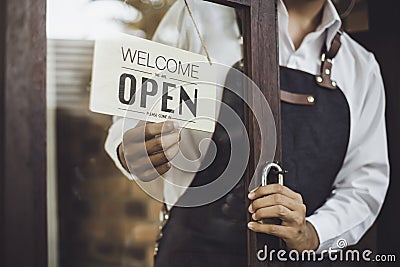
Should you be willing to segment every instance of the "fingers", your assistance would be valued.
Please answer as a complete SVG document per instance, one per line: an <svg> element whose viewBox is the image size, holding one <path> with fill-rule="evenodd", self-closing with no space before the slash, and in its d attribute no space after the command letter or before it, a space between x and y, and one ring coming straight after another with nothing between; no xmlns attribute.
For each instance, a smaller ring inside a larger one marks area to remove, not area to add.
<svg viewBox="0 0 400 267"><path fill-rule="evenodd" d="M171 160L178 154L179 150L179 144L177 143L175 143L166 150L164 151L162 151L156 154L154 154L149 157L151 162L153 166L159 166L168 162Z"/></svg>
<svg viewBox="0 0 400 267"><path fill-rule="evenodd" d="M137 126L134 128L127 131L124 135L124 142L142 142L145 140L147 140L159 135L171 132L175 130L176 131L178 127L177 126L174 122L170 121L165 121L167 122L154 123L146 122L148 123L143 122L139 122Z"/></svg>
<svg viewBox="0 0 400 267"><path fill-rule="evenodd" d="M293 221L295 212L292 211L286 207L282 205L276 205L276 206L260 208L256 212L252 214L252 219L257 221L260 220L270 218L279 218L283 220L283 221L287 221L289 222Z"/></svg>
<svg viewBox="0 0 400 267"><path fill-rule="evenodd" d="M292 225L300 225L303 223L306 212L306 207L303 203L301 195L284 186L277 184L273 184L261 187L249 194L249 198L254 200L248 208L248 212L252 213L252 218L256 221L269 218L279 218L285 223Z"/></svg>
<svg viewBox="0 0 400 267"><path fill-rule="evenodd" d="M133 162L129 166L130 171L137 176L140 180L145 181L150 181L166 173L171 167L170 160L176 156L179 151L179 144L175 144L164 151L149 156L145 155L141 157L137 160L132 160L132 161L128 159L128 162Z"/></svg>
<svg viewBox="0 0 400 267"><path fill-rule="evenodd" d="M284 195L278 194L273 194L263 197L259 198L253 201L250 205L248 209L250 213L255 213L258 209L266 207L270 207L280 205L284 206L289 209L293 211L297 210L301 207L299 207L299 203L292 199Z"/></svg>
<svg viewBox="0 0 400 267"><path fill-rule="evenodd" d="M180 134L176 124L174 122L168 121L160 123L151 123L140 121L135 127L124 134L123 151L124 160L130 172L134 174L140 179L144 181L150 181L167 172L171 167L170 161L179 153L179 146Z"/></svg>
<svg viewBox="0 0 400 267"><path fill-rule="evenodd" d="M180 132L176 131L169 134L156 137L145 142L147 153L151 154L167 149L173 145L178 143L179 141L179 133Z"/></svg>
<svg viewBox="0 0 400 267"><path fill-rule="evenodd" d="M279 237L283 239L287 239L293 235L293 233L292 233L294 229L290 227L280 225L268 224L263 224L256 222L251 222L249 223L248 224L248 228L253 231L256 232L268 234L273 235Z"/></svg>
<svg viewBox="0 0 400 267"><path fill-rule="evenodd" d="M179 151L179 145L180 144L176 143L166 150L149 156L145 155L141 157L137 160L136 161L132 160L131 162L133 162L130 166L136 173L141 171L145 171L152 168L162 165L168 162L174 158L178 153Z"/></svg>
<svg viewBox="0 0 400 267"><path fill-rule="evenodd" d="M265 224L257 222L248 222L248 228L253 231L273 235L282 238L288 247L297 248L301 249L310 247L309 243L312 243L307 232L307 224L305 219L306 213L306 207L303 202L301 195L284 186L277 184L270 184L272 185L262 186L251 192L248 196L252 203L248 209L251 214L252 212L252 219L256 221L260 221L264 219L278 218L281 219L281 224L275 224L269 223ZM312 247L315 247L314 241Z"/></svg>
<svg viewBox="0 0 400 267"><path fill-rule="evenodd" d="M157 123L146 123L145 128L145 134L146 140L150 138L152 138L163 133L167 133L178 129L178 125L176 123L169 121L165 121L167 122Z"/></svg>
<svg viewBox="0 0 400 267"><path fill-rule="evenodd" d="M178 130L168 134L164 134L160 136L150 139L145 142L140 142L134 143L124 144L124 153L127 158L131 158L155 154L162 151L162 150L166 150L172 146L178 143L180 138Z"/></svg>
<svg viewBox="0 0 400 267"><path fill-rule="evenodd" d="M250 200L254 200L258 198L273 194L280 194L297 201L302 203L303 201L301 195L295 192L288 188L288 187L277 184L271 184L266 186L262 186L251 192L248 196Z"/></svg>
<svg viewBox="0 0 400 267"><path fill-rule="evenodd" d="M259 208L253 212L252 217L253 220L258 221L263 219L274 218L278 218L290 225L300 225L304 223L306 211L306 206L303 204L294 204L294 209L290 209L284 204L277 204L277 205L262 207ZM250 211L250 206L249 209Z"/></svg>
<svg viewBox="0 0 400 267"><path fill-rule="evenodd" d="M140 174L137 174L138 178L145 182L148 182L153 180L164 174L171 168L171 164L168 162L164 164L156 167L157 168L152 168Z"/></svg>

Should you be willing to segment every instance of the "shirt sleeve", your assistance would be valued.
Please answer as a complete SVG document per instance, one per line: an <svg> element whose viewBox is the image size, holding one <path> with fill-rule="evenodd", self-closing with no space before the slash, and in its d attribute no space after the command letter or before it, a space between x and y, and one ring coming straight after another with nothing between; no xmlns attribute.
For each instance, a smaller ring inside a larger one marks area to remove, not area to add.
<svg viewBox="0 0 400 267"><path fill-rule="evenodd" d="M136 177L125 170L120 161L119 158L117 150L119 146L122 142L123 132L123 125L124 121L122 117L113 116L113 123L109 129L107 139L106 137L105 146L105 150L107 153L111 158L115 164L118 169L127 177L132 180L137 178ZM137 125L136 124L137 122L133 124Z"/></svg>
<svg viewBox="0 0 400 267"><path fill-rule="evenodd" d="M374 57L369 77L368 89L354 110L356 115L352 117L352 124L348 149L343 165L334 182L332 194L325 204L307 219L314 227L319 236L320 244L317 252L329 249L343 248L342 244L352 245L357 243L374 222L382 206L389 183L389 164L387 146L385 118L385 102L384 87L379 67ZM337 246L340 240L342 245Z"/></svg>

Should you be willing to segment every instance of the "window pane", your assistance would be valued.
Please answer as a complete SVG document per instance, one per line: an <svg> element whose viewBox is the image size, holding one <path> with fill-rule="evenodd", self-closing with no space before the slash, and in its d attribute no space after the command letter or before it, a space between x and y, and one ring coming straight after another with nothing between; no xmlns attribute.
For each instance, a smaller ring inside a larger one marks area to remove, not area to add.
<svg viewBox="0 0 400 267"><path fill-rule="evenodd" d="M108 130L112 123L112 117L89 112L89 92L93 57L94 39L116 31L123 32L142 37L150 38L162 16L174 1L129 1L129 5L121 1L57 0L48 0L48 72L48 174L49 266L72 267L87 266L152 266L155 239L158 232L160 203L147 196L135 183L127 179L115 166L104 150L104 145Z"/></svg>

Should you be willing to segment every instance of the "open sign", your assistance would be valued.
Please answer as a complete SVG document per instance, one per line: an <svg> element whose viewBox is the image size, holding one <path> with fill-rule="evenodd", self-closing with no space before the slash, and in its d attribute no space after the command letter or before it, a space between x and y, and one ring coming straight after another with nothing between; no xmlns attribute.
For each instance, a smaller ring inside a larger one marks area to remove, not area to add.
<svg viewBox="0 0 400 267"><path fill-rule="evenodd" d="M95 46L90 105L90 109L95 112L154 122L169 120L175 121L183 127L206 131L213 132L215 127L216 109L215 101L216 97L216 72L204 56L129 35L121 34L108 39L97 40Z"/></svg>
<svg viewBox="0 0 400 267"><path fill-rule="evenodd" d="M176 84L164 81L160 84L154 79L142 77L139 88L138 87L138 82L135 76L131 74L124 73L120 76L119 95L119 99L122 104L129 105L135 104L138 92L140 89L140 96L138 96L140 102L139 107L148 110L148 98L159 99L161 98L160 104L161 106L160 111L168 113L175 113L174 109L169 108L169 102L178 101L179 105L179 114L183 115L183 107L185 104L194 117L197 113L197 102L198 89L194 89L194 95L192 100L183 86L177 86ZM171 94L171 90L179 90L179 99L175 99ZM176 102L174 106L178 106Z"/></svg>

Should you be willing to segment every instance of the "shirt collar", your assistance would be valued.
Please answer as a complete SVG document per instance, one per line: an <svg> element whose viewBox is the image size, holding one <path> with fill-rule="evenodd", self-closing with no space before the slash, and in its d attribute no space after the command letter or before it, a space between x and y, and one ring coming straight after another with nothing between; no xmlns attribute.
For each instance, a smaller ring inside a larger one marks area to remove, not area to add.
<svg viewBox="0 0 400 267"><path fill-rule="evenodd" d="M317 28L315 32L319 33L324 34L325 30L327 32L326 41L326 45L327 49L329 49L333 39L342 26L342 22L340 16L331 0L327 0L323 10L323 13L321 22ZM279 0L278 3L279 27L284 30L288 34L288 23L289 17L288 12L283 0Z"/></svg>

